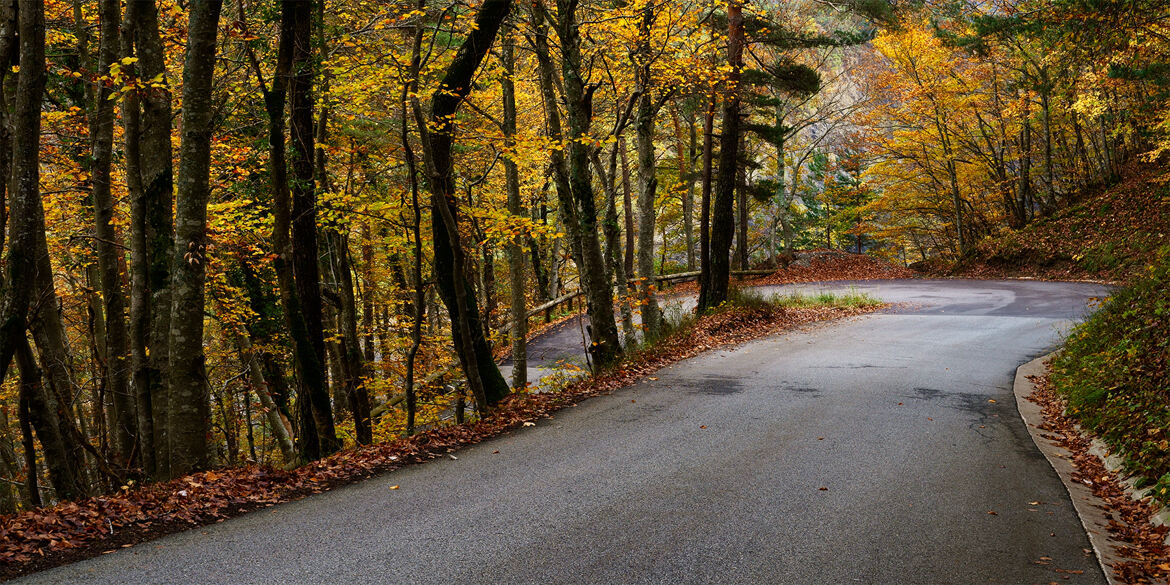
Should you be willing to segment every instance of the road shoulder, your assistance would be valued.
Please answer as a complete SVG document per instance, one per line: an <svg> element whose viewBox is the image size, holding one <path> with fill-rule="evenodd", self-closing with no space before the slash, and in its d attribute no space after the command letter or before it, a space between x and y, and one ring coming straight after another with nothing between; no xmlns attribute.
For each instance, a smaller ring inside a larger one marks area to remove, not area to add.
<svg viewBox="0 0 1170 585"><path fill-rule="evenodd" d="M1018 409L1028 431L1034 442L1058 475L1068 491L1073 505L1088 536L1095 555L1110 585L1122 584L1111 565L1125 560L1118 551L1127 544L1112 538L1109 529L1110 516L1107 511L1108 505L1104 500L1096 496L1088 486L1081 482L1074 480L1073 475L1076 470L1071 460L1072 454L1045 434L1043 413L1040 405L1028 399L1035 387L1030 377L1044 375L1046 371L1045 363L1053 354L1049 354L1022 365L1017 370L1013 389Z"/></svg>

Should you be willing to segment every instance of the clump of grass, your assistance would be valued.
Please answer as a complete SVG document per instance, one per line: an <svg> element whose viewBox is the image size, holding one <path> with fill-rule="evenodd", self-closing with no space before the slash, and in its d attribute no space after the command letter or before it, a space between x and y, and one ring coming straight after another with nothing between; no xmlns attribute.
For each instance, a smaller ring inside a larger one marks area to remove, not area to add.
<svg viewBox="0 0 1170 585"><path fill-rule="evenodd" d="M669 337L678 332L692 328L698 322L699 316L692 310L685 310L680 304L668 304L662 308L662 329L659 335L655 339L650 339L643 343L643 346L648 346L661 339Z"/></svg>
<svg viewBox="0 0 1170 585"><path fill-rule="evenodd" d="M855 289L851 289L846 293L836 293L828 291L822 291L808 296L800 291L772 298L772 303L780 307L795 307L800 308L821 307L866 308L878 306L882 304L880 300L867 294L860 292Z"/></svg>
<svg viewBox="0 0 1170 585"><path fill-rule="evenodd" d="M766 295L757 289L751 288L731 287L728 292L728 297L721 307L754 310L770 310L778 306L774 299L775 295Z"/></svg>

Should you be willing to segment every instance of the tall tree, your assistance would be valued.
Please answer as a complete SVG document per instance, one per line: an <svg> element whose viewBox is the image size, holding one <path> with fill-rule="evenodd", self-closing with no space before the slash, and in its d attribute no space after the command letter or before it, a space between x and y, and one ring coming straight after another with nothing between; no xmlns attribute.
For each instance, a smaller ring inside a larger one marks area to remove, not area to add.
<svg viewBox="0 0 1170 585"><path fill-rule="evenodd" d="M113 150L114 114L113 87L101 82L96 93L95 113L92 122L92 193L95 210L95 235L105 322L105 366L106 392L112 395L114 412L111 422L114 430L115 458L118 463L130 467L139 452L135 401L129 386L129 363L125 300L121 267L119 239L113 222L114 200L111 191L111 166ZM97 70L102 77L109 77L111 65L120 58L120 40L121 8L119 0L102 0L100 7L100 44Z"/></svg>
<svg viewBox="0 0 1170 585"><path fill-rule="evenodd" d="M168 427L168 467L162 474L174 477L211 465L208 437L210 428L209 395L203 339L204 325L204 287L207 265L207 208L210 195L209 181L211 140L214 128L212 90L217 50L217 39L222 0L208 0L191 4L188 31L188 49L184 66L182 126L175 222L175 241L172 259L172 305L170 329Z"/></svg>
<svg viewBox="0 0 1170 585"><path fill-rule="evenodd" d="M450 314L456 350L469 385L481 411L491 408L508 394L508 386L495 363L486 339L480 314L468 276L466 260L458 225L457 201L452 172L452 147L455 129L455 114L471 90L472 79L482 62L511 6L511 0L486 0L481 6L470 31L447 68L438 90L432 96L429 126L423 148L432 200L435 280L441 297ZM420 130L428 126L420 123Z"/></svg>
<svg viewBox="0 0 1170 585"><path fill-rule="evenodd" d="M727 74L723 104L719 159L713 205L711 211L710 261L702 267L698 308L700 312L716 307L727 299L730 273L730 253L734 228L733 208L740 137L740 82L742 75L744 46L745 42L743 7L744 3L740 0L731 0L728 5L727 59L729 70Z"/></svg>
<svg viewBox="0 0 1170 585"><path fill-rule="evenodd" d="M148 476L167 468L166 416L168 405L169 332L171 309L170 280L174 233L173 206L174 189L171 96L155 0L127 2L125 23L132 33L139 77L150 81L141 92L130 96L125 117L129 130L126 134L127 180L131 190L131 237L130 345L132 377L137 406L143 466ZM141 104L140 118L136 105Z"/></svg>
<svg viewBox="0 0 1170 585"><path fill-rule="evenodd" d="M33 0L3 7L16 12L19 59L16 100L13 115L9 233L8 267L0 332L0 373L5 373L15 354L22 379L20 395L22 424L29 422L42 446L51 481L60 498L83 497L88 491L84 476L84 462L72 426L72 411L53 393L40 385L41 373L36 364L25 333L30 319L35 320L43 311L36 309L29 313L33 294L42 293L45 276L39 276L49 264L47 247L42 245L45 226L40 187L40 146L41 110L46 80L45 63L45 20L43 0ZM56 295L38 298L38 304L55 301ZM35 471L35 458L30 458L29 474ZM25 441L26 457L32 457L26 450L32 447L31 441Z"/></svg>
<svg viewBox="0 0 1170 585"><path fill-rule="evenodd" d="M516 116L515 85L514 32L510 30L505 32L500 52L500 58L504 71L501 83L503 106L503 130L509 155L504 161L505 165L508 213L519 217L523 212L520 189L519 169L515 158L516 133L517 129ZM513 366L511 383L513 388L522 389L527 386L527 314L525 290L525 256L519 241L511 241L508 250L510 301L512 320L511 337Z"/></svg>
<svg viewBox="0 0 1170 585"><path fill-rule="evenodd" d="M323 312L320 282L314 154L314 99L312 93L315 66L312 54L313 1L306 0L282 3L282 23L288 19L291 48L291 74L288 82L289 126L292 145L291 172L291 239L292 265L296 289L313 357L324 374L325 354ZM326 377L323 375L305 388L309 396L299 401L302 422L311 417L315 426L321 455L327 455L340 448L334 424Z"/></svg>
<svg viewBox="0 0 1170 585"><path fill-rule="evenodd" d="M1 65L7 74L10 62L15 55L36 67L17 74L18 91L12 115L12 133L8 134L8 119L0 128L8 145L20 147L0 150L0 160L5 163L0 169L11 173L11 179L0 180L0 192L6 193L7 254L0 310L0 380L6 375L17 348L25 343L28 313L32 295L32 274L35 269L33 254L36 206L40 204L39 177L39 155L40 111L45 79L34 77L38 70L43 72L43 3L30 6L28 13L40 12L40 23L26 22L22 17L27 17L24 11L20 11L16 0L5 0L0 6L0 22L5 61ZM27 31L18 35L18 30L27 26L40 28L41 39L39 46L33 46L36 41ZM0 108L0 116L8 116L7 108ZM33 60L39 50L41 61ZM0 99L6 98L5 92L0 92Z"/></svg>
<svg viewBox="0 0 1170 585"><path fill-rule="evenodd" d="M621 347L613 311L613 294L606 277L605 265L598 234L598 218L590 169L590 150L589 139L593 118L593 94L597 86L587 85L585 77L587 71L582 56L580 27L577 18L579 0L557 0L556 31L561 43L563 96L566 104L568 188L572 196L573 214L568 220L575 224L569 235L578 239L579 252L576 258L589 318L590 348L595 368L604 368L616 363L621 354Z"/></svg>
<svg viewBox="0 0 1170 585"><path fill-rule="evenodd" d="M654 254L655 208L658 188L657 167L654 144L655 136L655 122L659 107L655 102L652 89L651 62L653 58L651 43L651 33L655 18L655 5L648 1L639 12L638 39L634 56L638 96L637 115L635 127L638 168L638 206L639 218L638 241L638 274L642 323L648 338L655 338L661 333L662 325L661 311L658 306L654 274Z"/></svg>

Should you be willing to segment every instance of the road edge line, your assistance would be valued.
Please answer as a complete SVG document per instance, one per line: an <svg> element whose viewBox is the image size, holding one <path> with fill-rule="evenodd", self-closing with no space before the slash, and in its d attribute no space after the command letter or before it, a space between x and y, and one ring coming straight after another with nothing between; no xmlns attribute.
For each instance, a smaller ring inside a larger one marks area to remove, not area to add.
<svg viewBox="0 0 1170 585"><path fill-rule="evenodd" d="M1075 470L1068 451L1054 441L1044 437L1039 427L1044 421L1041 406L1028 399L1035 387L1029 376L1040 376L1046 373L1046 362L1057 353L1050 353L1017 367L1013 388L1018 410L1032 440L1062 481L1082 525L1088 537L1093 551L1109 585L1123 585L1110 565L1125 559L1118 553L1118 548L1125 545L1111 537L1108 527L1109 523L1105 501L1094 495L1090 488L1072 479L1072 474Z"/></svg>

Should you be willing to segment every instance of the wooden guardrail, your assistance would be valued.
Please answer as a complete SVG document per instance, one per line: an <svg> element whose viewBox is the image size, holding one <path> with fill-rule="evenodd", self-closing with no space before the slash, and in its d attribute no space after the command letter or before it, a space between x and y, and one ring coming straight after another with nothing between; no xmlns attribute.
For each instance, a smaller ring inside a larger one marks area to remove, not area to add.
<svg viewBox="0 0 1170 585"><path fill-rule="evenodd" d="M544 313L548 320L551 316L551 311L559 305L572 301L582 295L582 291L578 290L549 301L527 311L526 318L530 319ZM701 275L701 271L691 271L687 272L653 276L655 282L669 282L691 278L696 278ZM731 272L731 276L744 276L767 275L774 273L774 270L736 270ZM501 329L510 330L514 321L509 321L503 325ZM627 280L627 285L634 285L641 280L636 278Z"/></svg>

